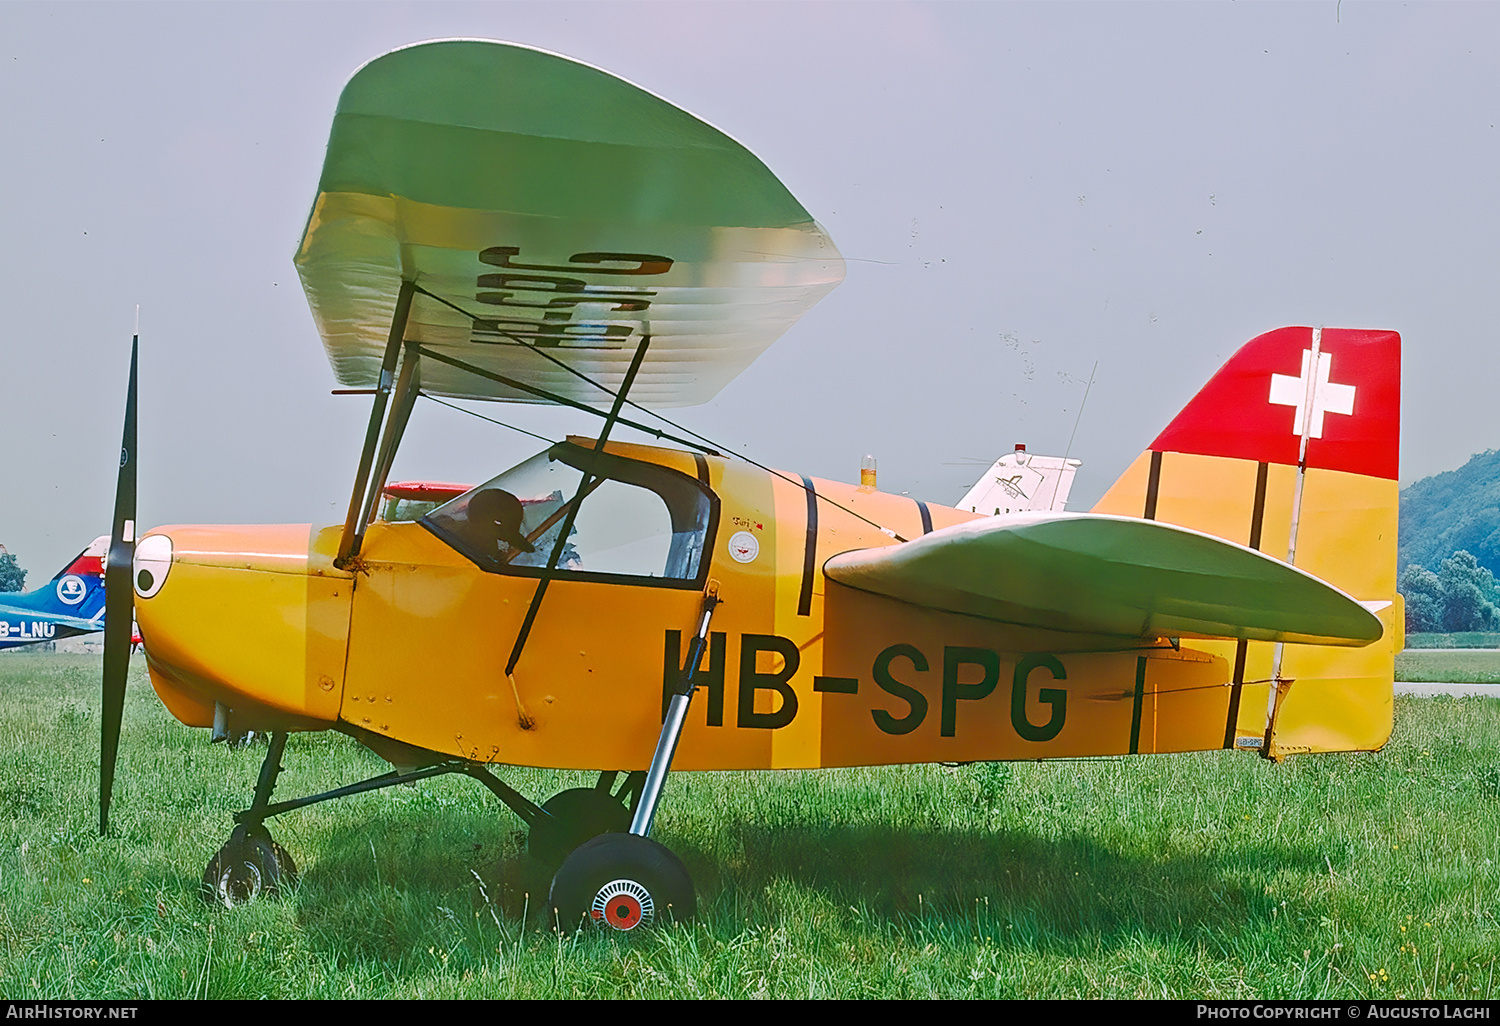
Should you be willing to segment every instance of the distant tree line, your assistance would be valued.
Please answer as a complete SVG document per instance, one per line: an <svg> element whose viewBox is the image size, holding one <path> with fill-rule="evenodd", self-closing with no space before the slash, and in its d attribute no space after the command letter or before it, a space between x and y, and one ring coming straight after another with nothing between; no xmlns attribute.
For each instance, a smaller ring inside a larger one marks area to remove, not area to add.
<svg viewBox="0 0 1500 1026"><path fill-rule="evenodd" d="M4 551L0 546L0 592L22 592L27 571L21 568L17 563L14 555Z"/></svg>
<svg viewBox="0 0 1500 1026"><path fill-rule="evenodd" d="M1480 565L1500 574L1500 451L1491 450L1474 455L1462 468L1424 478L1401 491L1398 536L1398 570L1403 572L1414 564L1435 569L1443 559L1461 551L1471 554Z"/></svg>
<svg viewBox="0 0 1500 1026"><path fill-rule="evenodd" d="M1398 536L1398 587L1405 600L1408 632L1500 630L1500 594L1496 588L1496 573L1500 573L1500 451L1488 450L1472 456L1461 468L1419 480L1401 491Z"/></svg>
<svg viewBox="0 0 1500 1026"><path fill-rule="evenodd" d="M1500 610L1497 606L1496 578L1488 568L1481 565L1475 556L1465 549L1442 561L1436 574L1417 563L1409 564L1401 574L1398 587L1406 603L1406 628L1408 632L1451 632L1500 630Z"/></svg>

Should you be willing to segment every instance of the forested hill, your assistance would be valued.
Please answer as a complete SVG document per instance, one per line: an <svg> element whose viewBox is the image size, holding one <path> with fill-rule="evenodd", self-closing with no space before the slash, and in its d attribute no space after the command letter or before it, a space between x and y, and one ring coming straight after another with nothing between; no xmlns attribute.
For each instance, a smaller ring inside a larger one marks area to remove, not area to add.
<svg viewBox="0 0 1500 1026"><path fill-rule="evenodd" d="M1398 535L1398 567L1403 572L1411 563L1434 569L1460 549L1473 554L1480 564L1500 576L1500 451L1491 450L1473 456L1462 468L1419 480L1400 492L1400 515Z"/></svg>

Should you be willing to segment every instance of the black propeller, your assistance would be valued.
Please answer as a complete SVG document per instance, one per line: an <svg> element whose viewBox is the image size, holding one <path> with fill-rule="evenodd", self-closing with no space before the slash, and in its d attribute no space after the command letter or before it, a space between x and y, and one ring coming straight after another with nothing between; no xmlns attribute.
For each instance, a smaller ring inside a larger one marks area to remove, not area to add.
<svg viewBox="0 0 1500 1026"><path fill-rule="evenodd" d="M121 725L133 626L133 591L132 570L136 530L137 355L138 335L133 337L129 380L112 531L105 572L105 643L103 667L100 780L100 833L107 834L109 808Z"/></svg>

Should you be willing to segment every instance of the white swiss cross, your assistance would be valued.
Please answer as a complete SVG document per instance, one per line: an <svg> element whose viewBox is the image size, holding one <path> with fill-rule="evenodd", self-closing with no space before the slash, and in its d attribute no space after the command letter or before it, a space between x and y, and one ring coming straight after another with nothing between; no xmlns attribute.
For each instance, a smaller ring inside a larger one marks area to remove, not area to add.
<svg viewBox="0 0 1500 1026"><path fill-rule="evenodd" d="M1317 361L1312 388L1309 390L1309 367L1314 354L1310 348L1302 352L1301 373L1299 377L1272 373L1269 400L1272 404L1292 406L1296 409L1291 433L1300 436L1304 432L1304 416L1310 414L1308 437L1322 438L1325 413L1352 415L1356 388L1352 385L1331 383L1329 379L1331 368L1331 353L1322 351L1317 353Z"/></svg>

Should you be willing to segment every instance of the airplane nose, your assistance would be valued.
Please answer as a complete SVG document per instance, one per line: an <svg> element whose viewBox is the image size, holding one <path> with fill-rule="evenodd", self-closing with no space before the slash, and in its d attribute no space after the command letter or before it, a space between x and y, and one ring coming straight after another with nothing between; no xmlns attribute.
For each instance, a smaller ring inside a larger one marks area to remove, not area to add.
<svg viewBox="0 0 1500 1026"><path fill-rule="evenodd" d="M165 582L171 567L173 550L171 538L163 534L152 534L142 539L137 545L132 570L132 576L136 595L141 598L151 598L159 592Z"/></svg>
<svg viewBox="0 0 1500 1026"><path fill-rule="evenodd" d="M305 525L170 526L154 529L139 541L133 568L136 619L146 645L147 664L158 695L179 720L193 726L210 726L217 703L233 709L239 725L255 729L304 729L292 724L329 723L338 717L353 584L350 575L331 566L340 529L319 532Z"/></svg>

